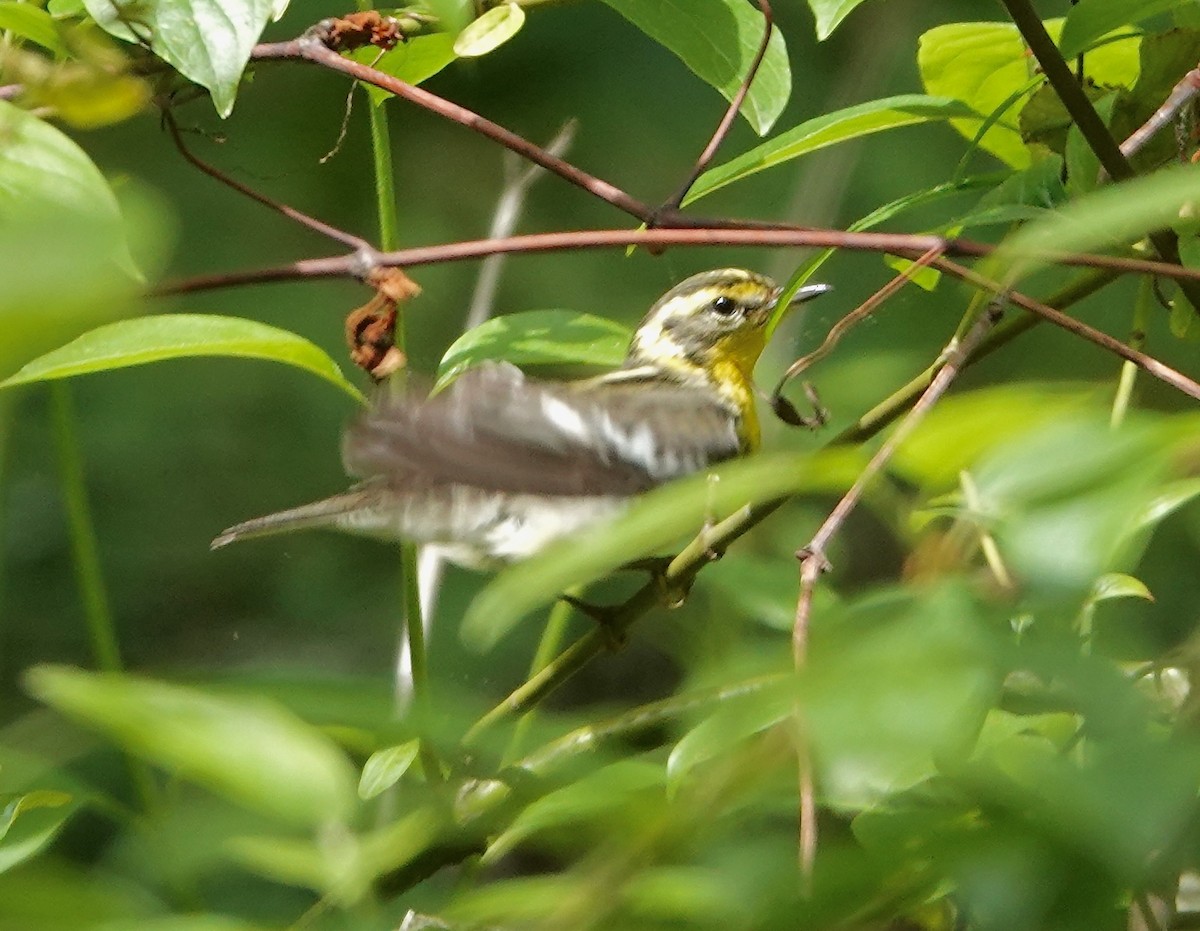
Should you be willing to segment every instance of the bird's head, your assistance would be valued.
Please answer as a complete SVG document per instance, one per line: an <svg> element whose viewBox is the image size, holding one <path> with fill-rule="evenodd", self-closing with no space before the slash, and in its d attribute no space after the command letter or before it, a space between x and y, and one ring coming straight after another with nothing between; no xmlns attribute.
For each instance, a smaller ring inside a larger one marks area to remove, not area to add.
<svg viewBox="0 0 1200 931"><path fill-rule="evenodd" d="M626 361L626 367L649 365L668 366L683 364L709 369L716 362L731 362L749 376L765 346L769 323L775 315L782 289L770 278L743 269L727 268L701 273L690 277L670 290L655 303L636 331ZM789 303L795 305L824 293L829 286L811 285L800 289Z"/></svg>

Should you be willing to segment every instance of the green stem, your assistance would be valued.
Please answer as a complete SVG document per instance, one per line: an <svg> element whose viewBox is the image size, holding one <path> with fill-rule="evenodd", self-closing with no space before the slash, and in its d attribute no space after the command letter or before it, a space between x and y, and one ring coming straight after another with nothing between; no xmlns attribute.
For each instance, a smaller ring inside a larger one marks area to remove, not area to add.
<svg viewBox="0 0 1200 931"><path fill-rule="evenodd" d="M1130 347L1140 351L1144 347L1150 307L1155 301L1153 280L1146 276L1141 283L1137 300L1135 306L1129 343ZM1110 424L1113 429L1120 427L1126 417L1138 371L1136 364L1127 360L1122 365L1117 389L1111 411Z"/></svg>
<svg viewBox="0 0 1200 931"><path fill-rule="evenodd" d="M82 461L75 429L75 419L69 385L60 379L50 386L53 415L60 471L77 583L79 587L94 661L99 669L110 672L120 671L122 667L116 633L99 558L97 541L87 498Z"/></svg>
<svg viewBox="0 0 1200 931"><path fill-rule="evenodd" d="M561 600L553 605L550 611L535 654L530 666L528 678L532 678L548 666L561 647L573 609L567 601ZM518 755L534 719L535 709L531 708L519 721L505 754L505 760L510 761ZM568 590L565 594L576 597L580 596L582 591L578 586Z"/></svg>
<svg viewBox="0 0 1200 931"><path fill-rule="evenodd" d="M75 418L69 384L60 379L50 386L51 404L61 479L76 577L80 591L93 657L98 668L106 672L120 672L122 668L117 636L99 557L97 540L86 491L83 463L75 428ZM133 757L126 757L130 774L144 811L152 811L156 806L157 791L151 771L145 764Z"/></svg>

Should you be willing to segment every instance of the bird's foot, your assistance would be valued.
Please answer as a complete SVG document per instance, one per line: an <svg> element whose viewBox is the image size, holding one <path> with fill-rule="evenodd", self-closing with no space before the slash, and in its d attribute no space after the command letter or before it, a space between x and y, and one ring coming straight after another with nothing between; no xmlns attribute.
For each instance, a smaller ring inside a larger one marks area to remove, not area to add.
<svg viewBox="0 0 1200 931"><path fill-rule="evenodd" d="M631 571L643 571L648 573L657 588L661 604L668 609L674 609L683 605L691 589L691 580L685 583L670 577L667 571L676 557L670 556L646 557L626 564L621 568Z"/></svg>

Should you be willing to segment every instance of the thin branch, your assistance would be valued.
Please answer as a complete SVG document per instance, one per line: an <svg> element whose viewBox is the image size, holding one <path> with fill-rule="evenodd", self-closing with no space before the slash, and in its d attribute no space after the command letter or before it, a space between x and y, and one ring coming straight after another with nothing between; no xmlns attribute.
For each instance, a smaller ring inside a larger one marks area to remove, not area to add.
<svg viewBox="0 0 1200 931"><path fill-rule="evenodd" d="M305 36L288 42L259 44L250 55L253 60L303 60L337 71L378 87L447 119L479 133L640 220L647 223L653 215L652 208L613 185L583 171L486 118L417 86L411 85L368 66L339 55L313 36Z"/></svg>
<svg viewBox="0 0 1200 931"><path fill-rule="evenodd" d="M1148 120L1128 137L1120 146L1121 153L1127 158L1131 157L1143 148L1155 134L1171 122L1178 112L1192 100L1200 91L1200 67L1188 72L1175 86L1164 102Z"/></svg>
<svg viewBox="0 0 1200 931"><path fill-rule="evenodd" d="M773 30L773 14L768 0L755 0L764 18L764 32L758 48L744 78L712 136L681 186L659 209L660 213L672 214L676 211L699 176L709 167L731 128L766 55Z"/></svg>
<svg viewBox="0 0 1200 931"><path fill-rule="evenodd" d="M1119 181L1132 178L1135 173L1124 155L1045 28L1029 0L1001 0L1044 73L1104 170L1112 179ZM1174 264L1179 264L1178 240L1171 230L1161 230L1149 234L1149 238L1162 260ZM1195 311L1200 312L1200 286L1182 282L1180 287Z"/></svg>
<svg viewBox="0 0 1200 931"><path fill-rule="evenodd" d="M940 248L950 256L981 257L993 253L995 246L962 238L948 239L936 236L798 228L765 227L741 228L702 226L687 229L595 230L536 234L417 247L372 256L373 264L380 267L412 267L483 258L498 253L541 253L641 246L732 246L829 248L856 251L886 252L914 259L933 248ZM246 285L317 278L360 279L365 271L361 254L300 260L281 266L189 278L152 288L151 295L160 296ZM1152 260L1081 253L1049 253L1046 260L1072 266L1110 269L1124 273L1151 274L1173 279L1200 282L1200 270Z"/></svg>
<svg viewBox="0 0 1200 931"><path fill-rule="evenodd" d="M172 112L167 108L163 113L163 122L181 155L198 170L247 197L318 233L363 253L374 253L374 246L362 238L341 230L285 204L276 201L241 183L222 171L202 160L188 149L184 142L177 122Z"/></svg>
<svg viewBox="0 0 1200 931"><path fill-rule="evenodd" d="M912 433L923 418L945 392L988 332L999 319L999 305L990 305L987 313L981 315L961 342L953 339L942 353L944 364L908 414L872 457L805 547L796 554L800 564L800 587L793 628L793 660L798 673L806 664L812 601L817 581L829 566L825 551L831 539L860 501L866 488L886 466L897 449ZM800 870L807 887L811 882L818 840L813 763L801 709L797 706L799 812L798 818Z"/></svg>

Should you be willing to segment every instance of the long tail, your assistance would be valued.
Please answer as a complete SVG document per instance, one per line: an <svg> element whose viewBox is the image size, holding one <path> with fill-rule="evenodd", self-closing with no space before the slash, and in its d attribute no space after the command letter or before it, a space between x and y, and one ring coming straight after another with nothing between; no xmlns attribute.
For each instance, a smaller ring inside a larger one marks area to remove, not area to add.
<svg viewBox="0 0 1200 931"><path fill-rule="evenodd" d="M234 542L298 530L332 526L337 519L363 506L365 496L362 490L356 490L304 505L242 522L223 531L209 544L212 551Z"/></svg>

